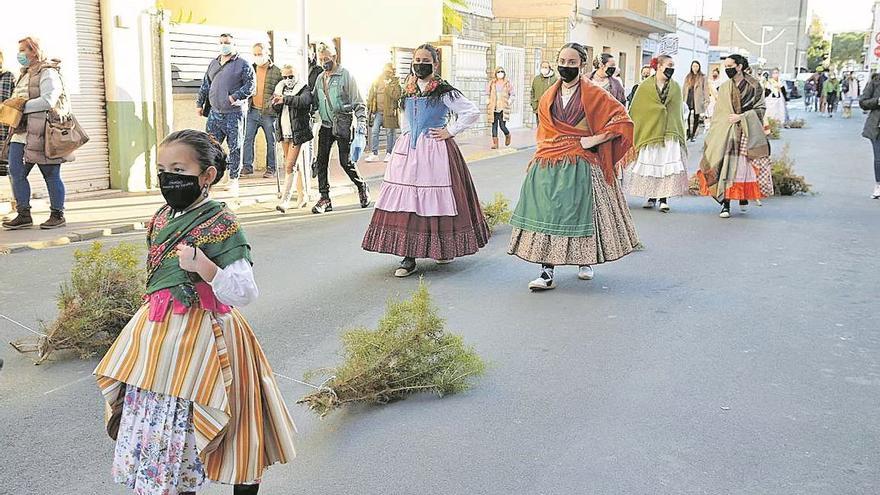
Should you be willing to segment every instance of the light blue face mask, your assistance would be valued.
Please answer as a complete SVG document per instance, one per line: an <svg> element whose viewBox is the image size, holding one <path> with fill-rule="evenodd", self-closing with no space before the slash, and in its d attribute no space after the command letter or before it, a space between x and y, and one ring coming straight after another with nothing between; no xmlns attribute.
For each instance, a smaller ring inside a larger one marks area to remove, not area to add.
<svg viewBox="0 0 880 495"><path fill-rule="evenodd" d="M18 61L21 66L26 67L30 65L30 61L27 56L24 52L19 52L17 56Z"/></svg>
<svg viewBox="0 0 880 495"><path fill-rule="evenodd" d="M232 45L228 44L220 44L220 54L226 56L232 54L233 50L233 49Z"/></svg>

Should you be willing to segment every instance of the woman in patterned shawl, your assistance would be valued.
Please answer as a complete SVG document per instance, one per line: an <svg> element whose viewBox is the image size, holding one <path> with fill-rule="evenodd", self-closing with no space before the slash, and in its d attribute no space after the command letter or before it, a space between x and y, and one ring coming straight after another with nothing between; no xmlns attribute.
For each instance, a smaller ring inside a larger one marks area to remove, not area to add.
<svg viewBox="0 0 880 495"><path fill-rule="evenodd" d="M185 130L169 135L158 150L159 185L168 204L159 209L148 225L148 280L144 305L129 322L94 371L108 405L107 432L116 442L112 472L114 480L141 494L187 494L202 490L210 481L234 485L234 494L256 494L263 470L274 463L286 463L295 456L292 438L294 427L265 356L251 328L236 308L254 301L258 294L251 266L250 247L235 216L224 205L208 198L210 187L224 175L227 157L216 141L203 131Z"/></svg>
<svg viewBox="0 0 880 495"><path fill-rule="evenodd" d="M729 79L719 87L718 97L710 128L705 140L704 151L697 174L701 194L714 197L722 206L720 218L730 218L730 200L739 200L741 211L745 212L750 200L758 200L772 192L772 182L765 179L760 182L770 184L769 192L759 184L759 175L770 174L769 159L770 151L769 142L764 132L763 120L765 111L764 90L760 82L745 72L749 68L748 60L735 53L724 60L724 67Z"/></svg>
<svg viewBox="0 0 880 495"><path fill-rule="evenodd" d="M540 101L537 151L529 166L511 222L513 229L508 252L530 262L542 264L541 275L528 285L532 291L554 289L554 266L559 265L578 265L580 280L590 280L593 276L592 265L618 259L635 250L638 240L628 207L617 182L619 168L632 146L633 126L622 104L606 91L581 75L587 60L586 48L571 42L559 52L558 71L561 79L546 92Z"/></svg>

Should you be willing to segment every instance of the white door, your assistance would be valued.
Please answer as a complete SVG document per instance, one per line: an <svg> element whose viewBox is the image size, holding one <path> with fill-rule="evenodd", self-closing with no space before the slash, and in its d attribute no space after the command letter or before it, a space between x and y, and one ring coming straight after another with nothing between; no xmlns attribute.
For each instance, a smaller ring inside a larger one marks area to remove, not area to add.
<svg viewBox="0 0 880 495"><path fill-rule="evenodd" d="M514 86L515 96L512 103L508 126L514 128L522 127L524 119L525 66L525 49L501 45L497 45L496 50L496 66L504 67L507 77ZM490 77L494 77L494 72Z"/></svg>

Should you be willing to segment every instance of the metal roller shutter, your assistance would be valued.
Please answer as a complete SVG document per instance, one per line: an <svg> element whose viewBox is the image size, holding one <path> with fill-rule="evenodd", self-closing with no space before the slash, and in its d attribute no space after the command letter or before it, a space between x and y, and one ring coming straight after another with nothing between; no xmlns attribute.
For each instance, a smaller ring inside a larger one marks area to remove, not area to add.
<svg viewBox="0 0 880 495"><path fill-rule="evenodd" d="M80 85L76 92L71 91L72 110L90 137L90 141L76 152L76 161L63 165L63 177L68 194L78 192L109 189L109 157L101 25L99 0L75 0L75 11L77 58Z"/></svg>

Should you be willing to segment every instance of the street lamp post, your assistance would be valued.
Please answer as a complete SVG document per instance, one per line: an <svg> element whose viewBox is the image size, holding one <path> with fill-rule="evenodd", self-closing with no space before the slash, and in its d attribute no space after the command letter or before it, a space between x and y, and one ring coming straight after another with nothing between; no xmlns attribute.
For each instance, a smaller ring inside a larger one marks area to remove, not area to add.
<svg viewBox="0 0 880 495"><path fill-rule="evenodd" d="M786 44L785 55L783 73L787 74L788 55L789 51L789 46L791 46L795 44L792 42L787 42Z"/></svg>
<svg viewBox="0 0 880 495"><path fill-rule="evenodd" d="M760 52L759 58L763 59L764 58L764 54L765 38L767 32L773 30L773 26L762 25L761 37Z"/></svg>

